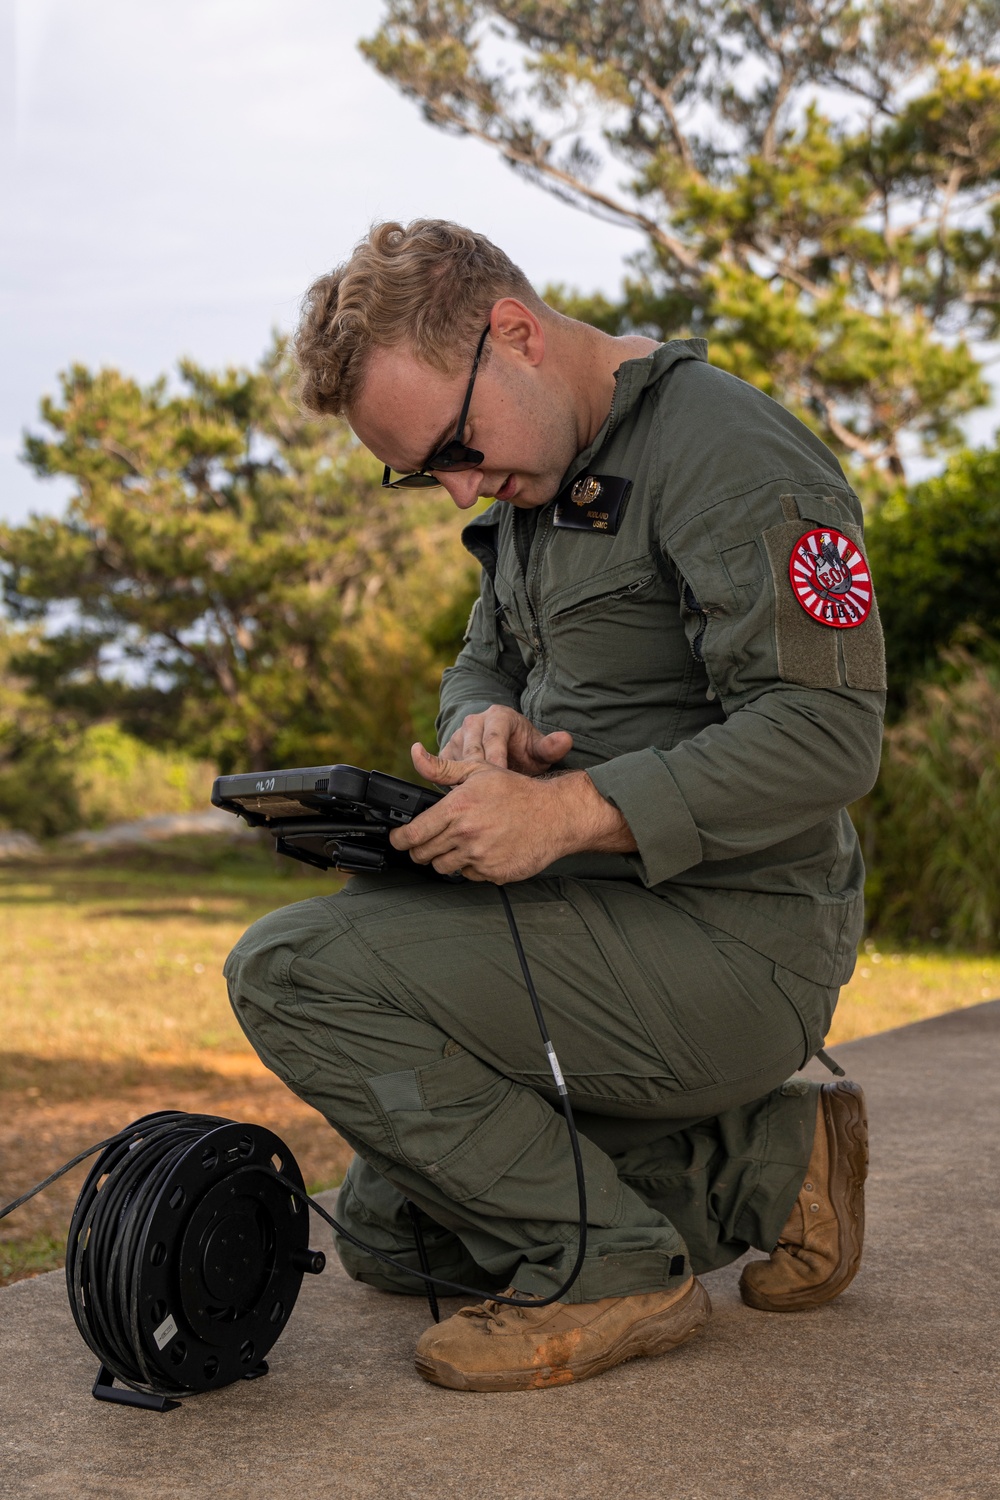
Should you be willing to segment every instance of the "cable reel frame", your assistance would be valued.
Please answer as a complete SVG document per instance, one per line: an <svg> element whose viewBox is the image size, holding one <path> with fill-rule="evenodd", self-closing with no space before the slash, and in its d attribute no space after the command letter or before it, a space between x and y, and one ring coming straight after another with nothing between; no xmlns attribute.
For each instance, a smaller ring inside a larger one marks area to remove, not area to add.
<svg viewBox="0 0 1000 1500"><path fill-rule="evenodd" d="M289 1185L306 1192L295 1156L280 1138L262 1126L162 1111L140 1118L97 1158L80 1192L68 1232L66 1272L70 1306L80 1334L102 1363L93 1394L98 1398L167 1411L178 1404L166 1398L202 1392L267 1373L266 1357L290 1318L305 1272L317 1274L325 1267L325 1255L308 1249L309 1211ZM140 1153L133 1166L129 1158L151 1134L155 1142L159 1124L169 1157L146 1165ZM194 1134L170 1150L167 1122ZM199 1120L212 1127L198 1134L192 1122Z"/></svg>

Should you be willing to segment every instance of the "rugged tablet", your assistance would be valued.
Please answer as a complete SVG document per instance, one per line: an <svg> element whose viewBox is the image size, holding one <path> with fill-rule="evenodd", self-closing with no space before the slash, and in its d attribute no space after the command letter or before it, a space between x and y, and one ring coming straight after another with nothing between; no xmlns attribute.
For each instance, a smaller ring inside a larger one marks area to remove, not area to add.
<svg viewBox="0 0 1000 1500"><path fill-rule="evenodd" d="M408 854L394 850L388 839L392 827L406 823L437 802L444 793L377 772L342 764L236 774L216 778L212 794L212 804L238 815L253 826L265 827L274 837L278 852L324 869L334 867L349 872L379 871L394 864L414 868Z"/></svg>

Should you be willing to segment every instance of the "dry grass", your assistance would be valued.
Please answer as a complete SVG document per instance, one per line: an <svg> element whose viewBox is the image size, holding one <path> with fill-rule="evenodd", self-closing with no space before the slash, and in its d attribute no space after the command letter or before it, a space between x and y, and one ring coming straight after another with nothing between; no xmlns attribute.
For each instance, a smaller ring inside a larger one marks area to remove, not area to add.
<svg viewBox="0 0 1000 1500"><path fill-rule="evenodd" d="M38 1089L50 1103L87 1098L161 1070L174 1075L208 1071L230 1078L258 1072L259 1066L230 1011L221 970L226 954L249 923L275 907L335 888L329 876L279 878L254 862L225 872L185 871L182 860L162 858L163 869L154 853L147 868L80 863L0 873L0 942L4 956L0 1019L5 1054L0 1059L0 1085L6 1090Z"/></svg>
<svg viewBox="0 0 1000 1500"><path fill-rule="evenodd" d="M168 848L124 860L79 860L0 869L0 944L4 970L0 990L0 1092L0 1204L75 1153L149 1111L170 1107L257 1120L288 1140L311 1188L339 1182L350 1153L325 1121L264 1071L232 1017L220 968L230 948L249 922L278 906L332 889L331 878L279 867L259 853L220 856L179 840ZM1000 958L880 951L870 943L837 1011L830 1042L848 1040L1000 995ZM4 1223L0 1252L0 1284L59 1264L65 1227L85 1169L81 1167Z"/></svg>
<svg viewBox="0 0 1000 1500"><path fill-rule="evenodd" d="M1000 957L958 954L944 951L908 951L884 947L870 940L863 947L851 983L843 989L828 1039L833 1045L1000 997Z"/></svg>

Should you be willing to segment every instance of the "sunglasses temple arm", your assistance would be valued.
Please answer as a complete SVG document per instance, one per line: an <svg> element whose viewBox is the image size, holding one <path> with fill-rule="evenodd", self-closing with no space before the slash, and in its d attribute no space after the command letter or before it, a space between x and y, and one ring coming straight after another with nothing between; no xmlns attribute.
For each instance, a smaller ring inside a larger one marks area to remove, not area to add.
<svg viewBox="0 0 1000 1500"><path fill-rule="evenodd" d="M462 409L458 422L455 441L461 442L472 397L474 385L485 341L490 332L489 323L481 335L477 347Z"/></svg>

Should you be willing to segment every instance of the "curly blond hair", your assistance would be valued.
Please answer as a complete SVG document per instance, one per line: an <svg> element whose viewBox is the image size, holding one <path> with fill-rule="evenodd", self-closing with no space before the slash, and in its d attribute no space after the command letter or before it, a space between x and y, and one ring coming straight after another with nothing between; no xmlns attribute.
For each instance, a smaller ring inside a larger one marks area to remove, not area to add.
<svg viewBox="0 0 1000 1500"><path fill-rule="evenodd" d="M315 413L337 415L349 409L363 385L368 355L376 347L409 346L422 360L448 374L466 364L496 302L509 295L536 309L544 306L522 270L484 236L445 220L419 219L405 226L393 221L375 225L344 264L314 281L305 296L294 345L301 372L300 398L305 408Z"/></svg>

